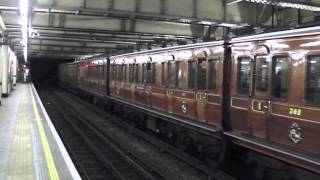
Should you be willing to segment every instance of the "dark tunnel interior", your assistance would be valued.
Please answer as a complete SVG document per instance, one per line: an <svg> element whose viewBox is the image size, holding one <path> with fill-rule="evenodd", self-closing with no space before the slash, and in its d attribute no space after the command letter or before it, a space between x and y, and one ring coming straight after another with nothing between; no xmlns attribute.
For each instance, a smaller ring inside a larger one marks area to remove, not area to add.
<svg viewBox="0 0 320 180"><path fill-rule="evenodd" d="M43 88L48 87L57 86L59 81L58 76L58 68L60 63L69 62L73 61L70 59L65 59L45 58L32 58L34 59L30 59L31 79L34 84L37 88Z"/></svg>

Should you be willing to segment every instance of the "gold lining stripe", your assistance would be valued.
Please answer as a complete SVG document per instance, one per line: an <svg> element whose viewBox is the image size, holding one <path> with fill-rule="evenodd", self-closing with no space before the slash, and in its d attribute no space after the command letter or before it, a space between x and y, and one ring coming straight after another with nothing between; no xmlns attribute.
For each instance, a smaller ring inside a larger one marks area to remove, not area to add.
<svg viewBox="0 0 320 180"><path fill-rule="evenodd" d="M274 113L270 113L273 115L279 116L282 117L291 118L297 120L308 122L319 124L320 124L320 122L310 120L294 117L285 115Z"/></svg>

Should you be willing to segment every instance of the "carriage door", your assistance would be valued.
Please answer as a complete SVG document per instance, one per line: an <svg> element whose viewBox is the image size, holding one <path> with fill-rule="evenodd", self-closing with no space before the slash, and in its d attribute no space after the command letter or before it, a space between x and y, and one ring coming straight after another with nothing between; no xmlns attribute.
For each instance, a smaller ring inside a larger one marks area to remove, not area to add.
<svg viewBox="0 0 320 180"><path fill-rule="evenodd" d="M251 94L252 96L249 110L248 123L250 129L253 136L261 138L266 138L266 134L267 120L271 103L269 97L270 82L271 60L269 56L257 56L255 57L253 73L252 90Z"/></svg>
<svg viewBox="0 0 320 180"><path fill-rule="evenodd" d="M208 67L207 63L206 58L197 58L198 60L198 64L197 62L198 67L197 78L197 91L196 95L197 107L197 116L198 120L203 121L201 122L206 122L207 118L206 119L207 100L207 87L206 89L207 83L207 71Z"/></svg>

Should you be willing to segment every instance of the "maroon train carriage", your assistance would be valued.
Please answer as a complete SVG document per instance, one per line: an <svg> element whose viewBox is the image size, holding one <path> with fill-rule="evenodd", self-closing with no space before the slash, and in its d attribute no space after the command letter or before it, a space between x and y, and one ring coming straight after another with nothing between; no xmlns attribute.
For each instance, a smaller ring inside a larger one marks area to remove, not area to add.
<svg viewBox="0 0 320 180"><path fill-rule="evenodd" d="M150 51L146 53L136 53L111 57L110 60L110 96L123 99L132 103L178 116L212 125L217 128L221 128L221 109L222 86L224 50L222 42L216 42L214 43L204 43L196 46L187 46L157 51ZM197 73L202 75L197 76Z"/></svg>
<svg viewBox="0 0 320 180"><path fill-rule="evenodd" d="M279 33L273 33L264 35L235 39L231 41L232 57L232 66L230 116L233 131L225 133L235 138L236 142L245 146L319 173L320 171L320 146L318 138L320 137L320 109L318 108L320 104L320 35L306 35L307 33L311 34L320 28L309 28L304 30L296 30ZM275 36L287 36L284 38L277 38L266 40L266 38L270 38L272 34ZM303 33L303 36L297 36L298 32ZM289 37L291 32L293 37Z"/></svg>
<svg viewBox="0 0 320 180"><path fill-rule="evenodd" d="M109 58L99 57L66 65L60 65L60 74L62 82L67 83L95 96L125 105L124 111L130 111L130 107L163 117L170 125L149 116L142 116L138 117L148 128L158 132L168 132L167 136L176 135L191 138L199 150L213 143L210 138L200 135L203 131L230 137L233 143L310 171L320 175L320 146L318 138L320 137L320 73L320 27L301 29L236 38L228 42L221 41L181 46L114 56ZM183 127L193 128L192 132L179 129L174 123L188 125ZM121 110L121 105L116 107Z"/></svg>

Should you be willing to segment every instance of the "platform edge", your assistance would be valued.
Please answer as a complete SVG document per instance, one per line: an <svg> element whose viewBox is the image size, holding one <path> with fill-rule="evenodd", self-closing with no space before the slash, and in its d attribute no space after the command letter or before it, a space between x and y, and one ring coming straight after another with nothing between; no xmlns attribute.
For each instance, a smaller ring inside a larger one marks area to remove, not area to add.
<svg viewBox="0 0 320 180"><path fill-rule="evenodd" d="M70 157L65 147L62 142L62 141L55 128L51 121L51 120L45 109L41 100L35 88L33 82L31 85L37 101L38 101L39 105L44 116L46 121L47 121L49 127L56 142L63 157L64 161L65 161L68 168L73 179L76 180L81 180L81 178Z"/></svg>

